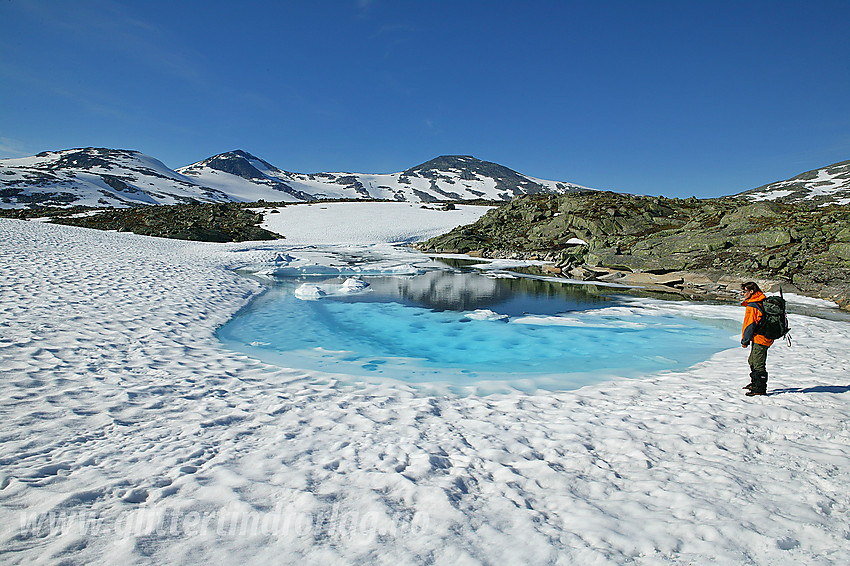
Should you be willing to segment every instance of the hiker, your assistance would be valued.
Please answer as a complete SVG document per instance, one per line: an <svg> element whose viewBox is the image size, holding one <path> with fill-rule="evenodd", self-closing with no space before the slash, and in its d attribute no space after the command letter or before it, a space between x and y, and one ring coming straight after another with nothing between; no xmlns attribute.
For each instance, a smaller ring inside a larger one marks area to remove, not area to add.
<svg viewBox="0 0 850 566"><path fill-rule="evenodd" d="M748 389L747 396L766 395L768 374L766 370L766 362L768 349L774 341L756 332L757 325L764 315L761 303L767 298L755 282L746 282L741 285L744 299L741 305L746 307L742 332L742 347L746 348L752 344L748 362L751 370L750 374L751 382L743 388Z"/></svg>

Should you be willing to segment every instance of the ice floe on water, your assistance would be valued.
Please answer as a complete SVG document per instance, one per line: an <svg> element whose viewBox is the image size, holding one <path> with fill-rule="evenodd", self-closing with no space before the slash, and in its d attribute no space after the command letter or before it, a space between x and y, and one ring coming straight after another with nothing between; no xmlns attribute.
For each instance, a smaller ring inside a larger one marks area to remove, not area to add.
<svg viewBox="0 0 850 566"><path fill-rule="evenodd" d="M614 316L608 317L599 317L583 315L577 316L562 315L560 316L527 316L511 321L517 324L521 324L545 326L549 325L558 326L622 328L631 329L642 329L647 328L648 324L644 322L622 320L618 317Z"/></svg>
<svg viewBox="0 0 850 566"><path fill-rule="evenodd" d="M324 289L317 285L305 283L300 286L294 291L294 295L298 298L304 300L315 300L327 296L327 292Z"/></svg>
<svg viewBox="0 0 850 566"><path fill-rule="evenodd" d="M423 267L419 266L390 257L379 261L364 261L356 256L356 249L345 248L346 253L333 253L326 250L313 248L296 255L285 254L287 259L279 261L281 254L277 254L269 261L251 263L241 266L241 271L263 277L331 276L354 276L386 274L411 275L423 273ZM420 262L428 264L429 260L420 258Z"/></svg>
<svg viewBox="0 0 850 566"><path fill-rule="evenodd" d="M464 314L462 318L469 320L490 321L507 321L510 317L504 314L500 314L488 309L477 309L474 311Z"/></svg>
<svg viewBox="0 0 850 566"><path fill-rule="evenodd" d="M513 389L490 395L460 395L392 381L348 383L329 373L276 366L223 347L215 332L267 288L256 279L234 271L249 265L272 264L278 253L299 262L339 266L388 253L395 265L423 265L419 254L385 245L392 237L324 248L283 242L217 245L175 241L0 219L0 363L4 380L0 395L0 561L9 564L119 563L123 564L274 563L303 564L839 564L850 563L850 428L850 324L792 313L794 346L773 345L768 361L770 396L744 398L747 351L734 344L691 367L630 380L619 378L574 390ZM740 317L739 306L645 301L616 307L664 313L670 307L718 321ZM510 327L501 321L472 321L464 326ZM417 230L406 217L405 238Z"/></svg>
<svg viewBox="0 0 850 566"><path fill-rule="evenodd" d="M352 277L348 277L342 284L324 284L320 285L311 283L304 283L294 290L294 295L298 298L304 300L316 300L324 297L333 296L351 295L365 292L369 290L369 284L363 280Z"/></svg>
<svg viewBox="0 0 850 566"><path fill-rule="evenodd" d="M342 294L352 294L361 293L369 289L369 284L361 279L353 278L350 277L345 280L341 286L338 292Z"/></svg>

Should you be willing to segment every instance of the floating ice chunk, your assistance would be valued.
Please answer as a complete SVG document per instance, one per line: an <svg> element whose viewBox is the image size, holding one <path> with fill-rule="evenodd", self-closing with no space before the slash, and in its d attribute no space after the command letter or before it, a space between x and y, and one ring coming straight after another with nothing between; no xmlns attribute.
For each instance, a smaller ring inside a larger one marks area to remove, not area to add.
<svg viewBox="0 0 850 566"><path fill-rule="evenodd" d="M464 314L464 318L472 320L491 321L507 320L509 315L500 314L488 309L479 309L472 312Z"/></svg>
<svg viewBox="0 0 850 566"><path fill-rule="evenodd" d="M336 265L318 264L298 265L282 264L272 270L272 274L279 277L298 276L369 275L414 275L424 273L425 270L409 264L384 266L380 264L374 264L365 266L351 265Z"/></svg>
<svg viewBox="0 0 850 566"><path fill-rule="evenodd" d="M314 275L335 275L340 273L340 268L332 266L316 264L311 265L294 266L282 266L274 270L273 271L273 275L281 277L291 276Z"/></svg>
<svg viewBox="0 0 850 566"><path fill-rule="evenodd" d="M295 290L294 295L298 298L304 300L317 300L327 295L326 291L317 285L305 283L303 284Z"/></svg>
<svg viewBox="0 0 850 566"><path fill-rule="evenodd" d="M350 277L342 284L324 284L320 285L307 283L303 284L294 291L294 295L298 298L304 300L317 300L328 296L349 295L363 292L369 289L369 283L354 277Z"/></svg>
<svg viewBox="0 0 850 566"><path fill-rule="evenodd" d="M419 274L424 273L424 269L417 267L411 264L403 264L390 267L386 270L387 273L396 274Z"/></svg>
<svg viewBox="0 0 850 566"><path fill-rule="evenodd" d="M361 292L365 290L369 287L369 283L352 277L345 280L345 281L341 286L339 290L339 294L352 294Z"/></svg>
<svg viewBox="0 0 850 566"><path fill-rule="evenodd" d="M510 321L517 324L545 326L568 326L590 328L607 328L640 329L647 328L648 324L641 322L605 317L586 317L588 313L584 313L580 316L564 316L530 315ZM593 314L593 310L588 312Z"/></svg>

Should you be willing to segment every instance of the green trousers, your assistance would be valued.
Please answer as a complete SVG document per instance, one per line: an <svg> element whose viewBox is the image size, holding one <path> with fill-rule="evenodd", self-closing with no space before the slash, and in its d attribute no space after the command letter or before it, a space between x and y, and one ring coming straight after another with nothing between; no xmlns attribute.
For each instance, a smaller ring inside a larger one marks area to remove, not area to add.
<svg viewBox="0 0 850 566"><path fill-rule="evenodd" d="M752 372L767 375L766 364L767 355L769 347L753 342L751 345L751 351L748 358L748 362Z"/></svg>

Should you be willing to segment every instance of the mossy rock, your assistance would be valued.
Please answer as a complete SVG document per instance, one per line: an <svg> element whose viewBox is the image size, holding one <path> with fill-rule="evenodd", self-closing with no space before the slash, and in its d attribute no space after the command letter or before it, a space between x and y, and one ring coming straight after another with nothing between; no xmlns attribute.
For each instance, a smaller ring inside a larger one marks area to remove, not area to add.
<svg viewBox="0 0 850 566"><path fill-rule="evenodd" d="M838 242L830 245L829 250L830 253L841 259L850 261L850 243Z"/></svg>
<svg viewBox="0 0 850 566"><path fill-rule="evenodd" d="M52 222L105 230L115 230L159 237L199 241L222 242L265 240L281 239L281 235L268 231L257 226L263 219L262 215L249 210L239 203L225 203L217 204L197 203L193 204L162 206L142 206L124 209L107 209L93 215L78 218L54 217Z"/></svg>
<svg viewBox="0 0 850 566"><path fill-rule="evenodd" d="M793 241L789 232L785 230L769 230L767 231L754 232L740 235L737 240L741 245L750 246L755 246L767 248L772 248L787 245Z"/></svg>

